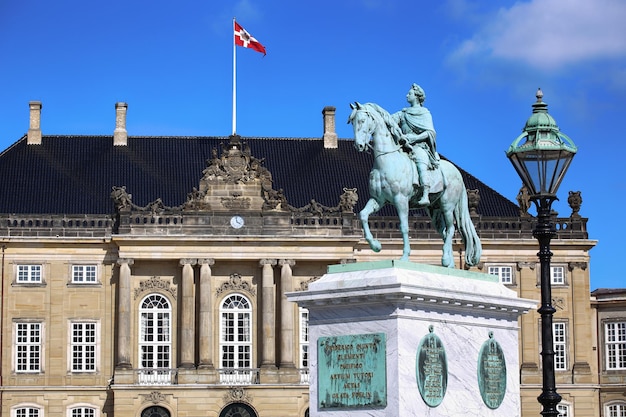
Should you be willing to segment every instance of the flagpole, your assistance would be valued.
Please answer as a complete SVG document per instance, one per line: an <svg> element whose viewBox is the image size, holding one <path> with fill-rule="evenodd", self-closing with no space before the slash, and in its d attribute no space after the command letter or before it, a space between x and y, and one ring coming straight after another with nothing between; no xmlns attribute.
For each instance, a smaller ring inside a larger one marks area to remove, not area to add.
<svg viewBox="0 0 626 417"><path fill-rule="evenodd" d="M236 135L236 44L234 40L234 34L232 39L233 49L233 84L232 95L233 93L232 100L232 135ZM235 18L233 18L233 34L235 29Z"/></svg>

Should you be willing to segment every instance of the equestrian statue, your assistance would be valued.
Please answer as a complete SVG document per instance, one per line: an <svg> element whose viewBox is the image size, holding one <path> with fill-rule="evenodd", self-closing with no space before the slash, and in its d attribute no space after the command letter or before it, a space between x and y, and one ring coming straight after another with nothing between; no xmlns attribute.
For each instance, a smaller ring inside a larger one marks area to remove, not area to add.
<svg viewBox="0 0 626 417"><path fill-rule="evenodd" d="M374 162L369 178L369 200L359 214L366 240L375 252L381 251L381 243L372 236L367 219L389 202L397 209L403 241L403 254L400 260L409 260L410 244L408 234L408 215L410 209L424 208L430 217L434 226L444 241L441 263L444 267L454 268L452 241L456 228L459 229L465 249L465 262L468 267L478 265L482 250L480 241L470 216L466 189L461 174L453 164L439 157L436 148L436 133L430 112L423 104L425 100L424 89L413 83L407 95L409 106L394 114L390 114L375 103L355 103L350 105L352 111L347 122L353 125L356 149L361 152L371 150L374 156Z"/></svg>

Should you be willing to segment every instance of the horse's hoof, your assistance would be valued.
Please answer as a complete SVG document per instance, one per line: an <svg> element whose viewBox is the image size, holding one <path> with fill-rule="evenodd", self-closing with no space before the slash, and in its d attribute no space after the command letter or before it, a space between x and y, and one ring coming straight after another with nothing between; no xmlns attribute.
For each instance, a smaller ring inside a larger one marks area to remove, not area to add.
<svg viewBox="0 0 626 417"><path fill-rule="evenodd" d="M373 241L370 246L373 251L377 253L381 251L382 247L381 243L378 241Z"/></svg>

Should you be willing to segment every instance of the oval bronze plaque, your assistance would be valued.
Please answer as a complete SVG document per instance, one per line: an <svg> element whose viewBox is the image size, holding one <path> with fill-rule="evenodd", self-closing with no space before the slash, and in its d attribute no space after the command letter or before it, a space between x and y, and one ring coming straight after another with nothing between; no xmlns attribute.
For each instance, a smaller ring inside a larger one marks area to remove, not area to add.
<svg viewBox="0 0 626 417"><path fill-rule="evenodd" d="M426 404L430 407L437 407L442 401L445 395L447 387L448 375L447 361L445 349L442 342L434 333L434 328L431 324L429 328L429 334L423 337L419 344L417 351L416 364L416 375L418 388L421 396Z"/></svg>
<svg viewBox="0 0 626 417"><path fill-rule="evenodd" d="M496 409L502 404L506 391L506 363L504 354L502 349L498 342L493 338L493 332L489 332L489 339L483 343L479 353L478 362L478 382L481 396L485 405L491 409Z"/></svg>

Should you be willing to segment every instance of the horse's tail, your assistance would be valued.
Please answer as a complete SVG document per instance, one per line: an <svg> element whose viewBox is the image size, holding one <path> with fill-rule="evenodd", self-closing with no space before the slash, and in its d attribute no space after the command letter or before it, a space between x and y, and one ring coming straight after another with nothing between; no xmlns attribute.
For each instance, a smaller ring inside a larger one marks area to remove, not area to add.
<svg viewBox="0 0 626 417"><path fill-rule="evenodd" d="M454 210L454 214L457 225L460 231L465 248L465 258L467 266L475 266L479 263L482 252L482 247L478 236L469 212L468 203L467 192L464 190Z"/></svg>

